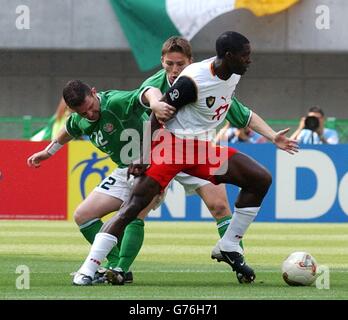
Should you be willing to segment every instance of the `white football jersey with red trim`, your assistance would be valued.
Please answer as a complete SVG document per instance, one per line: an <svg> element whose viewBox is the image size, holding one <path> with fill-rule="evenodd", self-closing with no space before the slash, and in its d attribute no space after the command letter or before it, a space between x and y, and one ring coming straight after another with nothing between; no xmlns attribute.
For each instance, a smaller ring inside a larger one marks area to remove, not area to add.
<svg viewBox="0 0 348 320"><path fill-rule="evenodd" d="M213 62L215 57L196 63L191 64L184 69L178 78L185 76L192 79L197 89L197 98L196 102L188 104L179 109L173 118L166 123L165 127L171 132L177 136L182 138L197 137L201 140L211 140L214 135L215 129L224 121L237 85L241 76L233 73L228 80L222 80L215 75L213 69Z"/></svg>

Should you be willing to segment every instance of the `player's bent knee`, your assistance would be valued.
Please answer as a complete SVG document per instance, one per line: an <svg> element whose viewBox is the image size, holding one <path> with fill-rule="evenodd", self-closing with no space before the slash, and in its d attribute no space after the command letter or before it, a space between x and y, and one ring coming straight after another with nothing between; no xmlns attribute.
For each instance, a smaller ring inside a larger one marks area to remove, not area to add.
<svg viewBox="0 0 348 320"><path fill-rule="evenodd" d="M268 170L264 170L263 174L261 176L257 181L257 184L262 191L266 193L271 185L272 183L272 176L269 172Z"/></svg>
<svg viewBox="0 0 348 320"><path fill-rule="evenodd" d="M149 212L149 210L144 210L138 214L137 219L139 219L144 220L147 216Z"/></svg>
<svg viewBox="0 0 348 320"><path fill-rule="evenodd" d="M92 219L98 218L98 216L92 215L90 211L86 206L79 206L75 211L73 215L74 220L76 224L80 226L81 225L87 222Z"/></svg>
<svg viewBox="0 0 348 320"><path fill-rule="evenodd" d="M139 217L139 218L142 219L140 216L141 211L144 209L144 205L140 202L136 201L131 201L124 209L123 211L118 214L118 219L119 219L123 221L127 224Z"/></svg>
<svg viewBox="0 0 348 320"><path fill-rule="evenodd" d="M220 219L231 214L230 211L229 207L227 203L221 202L216 201L216 202L209 205L208 208L212 215L215 219Z"/></svg>
<svg viewBox="0 0 348 320"><path fill-rule="evenodd" d="M126 214L126 212L122 212L117 215L117 219L120 224L126 226L130 223L137 218L137 216L136 212L131 209L133 208L129 208L132 210L128 210Z"/></svg>
<svg viewBox="0 0 348 320"><path fill-rule="evenodd" d="M84 211L83 210L79 210L79 208L77 208L73 215L74 220L77 225L80 225L84 223L85 221L84 215Z"/></svg>

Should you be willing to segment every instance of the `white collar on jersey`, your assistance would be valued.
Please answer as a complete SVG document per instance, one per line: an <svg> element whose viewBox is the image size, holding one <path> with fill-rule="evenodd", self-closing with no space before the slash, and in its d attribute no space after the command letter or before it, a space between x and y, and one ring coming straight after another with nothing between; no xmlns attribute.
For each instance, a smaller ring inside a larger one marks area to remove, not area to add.
<svg viewBox="0 0 348 320"><path fill-rule="evenodd" d="M172 85L172 83L171 85L168 77L168 74L166 74L166 78L168 86L171 87Z"/></svg>

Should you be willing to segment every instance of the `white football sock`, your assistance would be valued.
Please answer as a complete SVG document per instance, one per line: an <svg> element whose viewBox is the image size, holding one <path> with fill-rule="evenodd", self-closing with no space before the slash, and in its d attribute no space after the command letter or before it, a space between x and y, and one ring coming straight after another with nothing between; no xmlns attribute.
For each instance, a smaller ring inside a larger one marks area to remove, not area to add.
<svg viewBox="0 0 348 320"><path fill-rule="evenodd" d="M249 226L255 218L260 208L260 207L236 208L235 206L230 224L223 237L220 239L219 244L221 250L229 252L235 251L243 254L243 251L239 244L240 241L244 235Z"/></svg>
<svg viewBox="0 0 348 320"><path fill-rule="evenodd" d="M117 244L117 238L113 235L106 233L98 233L95 237L95 239L91 248L88 256L78 272L93 278L95 273L103 260L104 260L113 247Z"/></svg>

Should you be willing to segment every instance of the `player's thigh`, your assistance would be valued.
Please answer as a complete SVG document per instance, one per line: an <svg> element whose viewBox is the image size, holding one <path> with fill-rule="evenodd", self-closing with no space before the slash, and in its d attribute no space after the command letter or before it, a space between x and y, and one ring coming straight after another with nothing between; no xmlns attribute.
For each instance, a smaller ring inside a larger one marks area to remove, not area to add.
<svg viewBox="0 0 348 320"><path fill-rule="evenodd" d="M215 182L220 183L227 183L236 185L240 187L246 187L251 188L256 187L259 185L269 185L272 180L271 176L268 170L254 159L240 152L239 152L228 158L227 166L223 166L222 170L216 172L214 176Z"/></svg>
<svg viewBox="0 0 348 320"><path fill-rule="evenodd" d="M199 141L198 150L201 152L198 156L199 161L192 166L183 169L184 172L190 175L203 179L208 180L213 183L216 184L222 183L215 180L215 175L222 175L226 174L228 167L229 159L238 152L236 149L229 147L222 147L218 145L214 145L207 141Z"/></svg>
<svg viewBox="0 0 348 320"><path fill-rule="evenodd" d="M197 194L201 197L205 204L208 208L214 218L219 219L231 215L231 210L229 205L227 196L226 187L224 184L215 185L211 183L208 183L196 189Z"/></svg>
<svg viewBox="0 0 348 320"><path fill-rule="evenodd" d="M74 217L76 222L80 225L86 222L96 218L101 218L110 213L119 210L123 202L123 200L107 194L101 193L95 190L88 195L88 196L78 207L75 212Z"/></svg>
<svg viewBox="0 0 348 320"><path fill-rule="evenodd" d="M129 197L131 187L128 182L127 177L127 168L117 168L96 187L92 192L81 204L77 209L74 215L75 221L79 224L94 218L100 218L114 211L118 211L123 202L127 200Z"/></svg>

